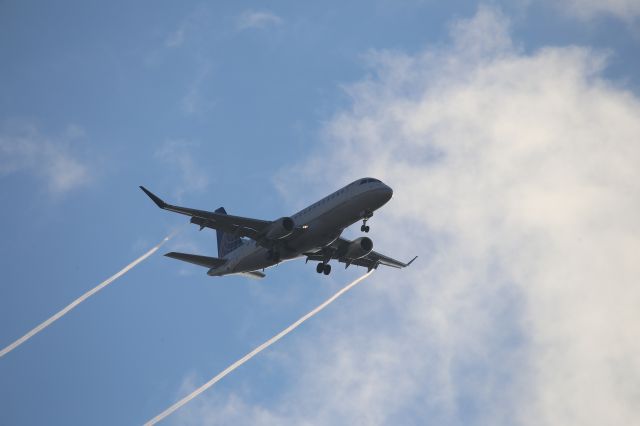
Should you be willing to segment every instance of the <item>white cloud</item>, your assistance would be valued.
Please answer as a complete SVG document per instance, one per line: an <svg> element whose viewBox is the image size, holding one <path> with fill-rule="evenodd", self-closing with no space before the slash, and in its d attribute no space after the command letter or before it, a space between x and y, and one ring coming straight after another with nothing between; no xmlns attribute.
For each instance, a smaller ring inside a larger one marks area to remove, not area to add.
<svg viewBox="0 0 640 426"><path fill-rule="evenodd" d="M155 152L155 157L162 162L171 166L171 172L166 175L176 187L174 195L179 201L185 193L202 191L208 186L209 180L208 174L205 171L198 163L192 153L192 148L197 148L197 144L182 140L168 140Z"/></svg>
<svg viewBox="0 0 640 426"><path fill-rule="evenodd" d="M252 29L263 29L272 26L280 25L283 21L280 17L273 13L268 11L257 11L249 10L242 13L237 20L237 27L239 30Z"/></svg>
<svg viewBox="0 0 640 426"><path fill-rule="evenodd" d="M185 39L185 30L184 26L182 26L173 32L166 38L165 43L166 48L173 48L180 47L184 43Z"/></svg>
<svg viewBox="0 0 640 426"><path fill-rule="evenodd" d="M211 26L212 19L211 12L208 6L204 4L200 4L180 20L175 30L169 32L164 41L164 46L168 49L179 48L183 46L187 43L199 43L203 42L202 36L206 33L205 29Z"/></svg>
<svg viewBox="0 0 640 426"><path fill-rule="evenodd" d="M189 83L186 94L182 98L180 102L180 109L187 115L199 115L203 113L215 103L203 95L205 85L211 74L212 66L209 61L204 60L196 66L196 77Z"/></svg>
<svg viewBox="0 0 640 426"><path fill-rule="evenodd" d="M286 390L266 403L245 390L222 398L213 390L176 414L174 421L213 424L425 424L456 424L591 425L640 423L640 289L638 285L640 242L640 99L601 77L606 57L585 47L549 47L530 53L517 48L508 34L508 20L495 10L481 8L475 17L452 25L452 44L413 55L384 51L368 55L375 75L349 87L353 105L329 122L324 146L286 180L292 193L309 191L295 182L314 180L324 188L336 188L359 176L377 176L396 188L394 198L371 222L376 249L403 258L420 253L418 261L404 271L382 270L312 324L313 332L275 348L283 357L277 372L288 374Z"/></svg>
<svg viewBox="0 0 640 426"><path fill-rule="evenodd" d="M640 1L636 0L570 0L563 3L563 7L567 9L573 15L581 19L588 20L601 15L609 15L614 16L625 21L632 21L640 16Z"/></svg>
<svg viewBox="0 0 640 426"><path fill-rule="evenodd" d="M6 126L0 135L0 176L25 172L41 179L49 192L55 196L89 184L93 178L87 165L83 164L75 153L74 144L84 136L83 130L76 126L69 126L64 134L59 137L49 137L41 134L35 126L23 124L15 126Z"/></svg>
<svg viewBox="0 0 640 426"><path fill-rule="evenodd" d="M190 403L192 404L189 410L183 410L180 416L176 415L168 418L169 421L179 419L178 424L185 425L221 424L213 422L213 419L224 419L224 424L233 425L247 425L252 424L277 426L282 424L276 415L266 409L248 404L240 397L236 395L231 395L225 399L217 397L214 400L197 400ZM190 374L184 379L179 391L180 396L190 393L200 384L194 375Z"/></svg>

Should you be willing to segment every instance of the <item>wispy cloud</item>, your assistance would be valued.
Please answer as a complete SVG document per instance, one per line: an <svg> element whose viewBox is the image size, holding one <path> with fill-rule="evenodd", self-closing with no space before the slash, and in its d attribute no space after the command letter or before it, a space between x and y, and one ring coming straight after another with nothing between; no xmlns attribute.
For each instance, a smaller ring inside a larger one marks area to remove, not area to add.
<svg viewBox="0 0 640 426"><path fill-rule="evenodd" d="M237 20L237 27L239 30L252 29L262 29L282 24L283 20L277 15L268 11L259 11L249 10L242 13Z"/></svg>
<svg viewBox="0 0 640 426"><path fill-rule="evenodd" d="M197 42L201 41L203 30L210 27L211 13L208 6L201 4L196 7L188 14L184 18L180 20L176 28L167 35L164 41L164 46L170 49L182 47L185 43L192 42Z"/></svg>
<svg viewBox="0 0 640 426"><path fill-rule="evenodd" d="M185 193L202 191L208 186L209 180L208 175L203 168L199 165L192 152L194 148L197 149L197 144L183 140L169 140L163 144L155 153L155 157L163 163L170 166L172 173L169 175L172 182L175 186L174 196L180 200Z"/></svg>
<svg viewBox="0 0 640 426"><path fill-rule="evenodd" d="M315 325L312 341L284 342L279 351L293 354L277 368L282 375L293 369L282 392L267 403L255 400L250 392L225 397L205 395L176 416L205 423L312 424L420 424L426 417L435 424L550 425L638 424L640 420L637 386L640 381L639 303L640 201L640 144L640 99L603 78L604 56L585 47L549 47L530 53L521 51L508 33L508 19L494 10L482 7L474 18L454 24L451 44L412 55L396 52L373 52L369 57L374 75L348 88L354 105L334 118L326 129L326 144L288 180L291 192L309 191L295 182L314 180L332 189L364 174L380 177L396 189L393 200L371 222L376 249L401 257L421 254L419 261L404 271L378 271L369 282Z"/></svg>
<svg viewBox="0 0 640 426"><path fill-rule="evenodd" d="M606 15L613 16L627 22L632 22L640 18L640 2L636 0L571 0L558 4L558 7L563 7L571 14L581 19L587 20L595 18L599 16Z"/></svg>
<svg viewBox="0 0 640 426"><path fill-rule="evenodd" d="M165 43L166 48L173 48L180 47L183 43L185 39L185 28L182 26L173 32L166 38Z"/></svg>
<svg viewBox="0 0 640 426"><path fill-rule="evenodd" d="M79 156L75 151L76 146L84 137L84 131L78 126L69 126L61 136L51 137L41 134L35 125L30 124L14 126L5 126L0 134L0 176L18 173L26 173L40 179L49 193L56 195L62 194L86 185L92 181L93 177L88 166L80 160Z"/></svg>
<svg viewBox="0 0 640 426"><path fill-rule="evenodd" d="M207 60L204 60L196 66L196 75L188 85L187 91L180 101L180 109L187 115L198 116L205 112L208 108L214 104L213 100L208 100L203 94L203 87L208 80L211 74L212 68L211 62Z"/></svg>

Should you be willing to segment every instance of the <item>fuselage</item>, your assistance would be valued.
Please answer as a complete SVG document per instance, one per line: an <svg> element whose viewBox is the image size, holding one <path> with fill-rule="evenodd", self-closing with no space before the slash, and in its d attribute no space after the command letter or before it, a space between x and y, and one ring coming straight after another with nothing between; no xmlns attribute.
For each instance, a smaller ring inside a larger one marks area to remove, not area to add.
<svg viewBox="0 0 640 426"><path fill-rule="evenodd" d="M293 259L301 256L305 253L314 253L322 249L337 239L347 227L373 214L373 212L388 202L392 196L393 192L391 188L380 181L372 178L363 178L351 183L291 216L295 223L296 227L303 230L293 238L287 240L285 244L278 247L281 261ZM247 240L240 246L225 256L227 262L219 268L209 270L208 275L215 276L243 273L264 269L279 263L269 259L268 249L251 240Z"/></svg>

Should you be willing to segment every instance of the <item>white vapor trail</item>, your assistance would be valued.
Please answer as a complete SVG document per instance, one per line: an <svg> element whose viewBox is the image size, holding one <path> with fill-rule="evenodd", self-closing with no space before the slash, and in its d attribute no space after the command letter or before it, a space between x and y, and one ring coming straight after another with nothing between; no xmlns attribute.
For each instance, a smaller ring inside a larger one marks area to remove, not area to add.
<svg viewBox="0 0 640 426"><path fill-rule="evenodd" d="M153 425L159 422L208 389L220 380L253 357L292 331L304 322L318 313L346 292L369 276L374 271L372 270L344 287L328 299L285 329L247 354L224 370L213 378L179 401L174 404L152 419L145 423L145 426Z"/></svg>
<svg viewBox="0 0 640 426"><path fill-rule="evenodd" d="M143 255L126 266L121 270L112 276L78 298L61 310L34 328L26 334L0 351L0 358L13 350L50 325L76 307L81 303L126 273L138 264L146 259L153 254L164 244L176 234L181 228L170 234Z"/></svg>

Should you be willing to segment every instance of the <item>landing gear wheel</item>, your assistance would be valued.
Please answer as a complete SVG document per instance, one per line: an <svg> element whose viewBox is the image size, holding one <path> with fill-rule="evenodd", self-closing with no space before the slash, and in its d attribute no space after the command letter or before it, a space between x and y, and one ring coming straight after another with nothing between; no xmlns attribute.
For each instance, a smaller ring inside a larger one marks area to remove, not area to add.
<svg viewBox="0 0 640 426"><path fill-rule="evenodd" d="M363 223L361 227L361 232L363 232L368 233L370 229L368 225L367 226L367 221L372 217L373 213L365 213L364 217L363 218Z"/></svg>
<svg viewBox="0 0 640 426"><path fill-rule="evenodd" d="M331 271L331 265L327 264L325 264L323 270L324 275L329 275Z"/></svg>
<svg viewBox="0 0 640 426"><path fill-rule="evenodd" d="M323 273L324 269L324 264L322 263L318 263L317 267L316 269L317 273Z"/></svg>

